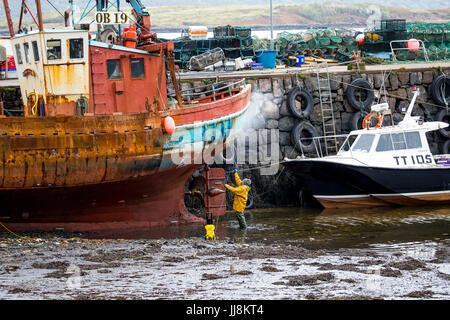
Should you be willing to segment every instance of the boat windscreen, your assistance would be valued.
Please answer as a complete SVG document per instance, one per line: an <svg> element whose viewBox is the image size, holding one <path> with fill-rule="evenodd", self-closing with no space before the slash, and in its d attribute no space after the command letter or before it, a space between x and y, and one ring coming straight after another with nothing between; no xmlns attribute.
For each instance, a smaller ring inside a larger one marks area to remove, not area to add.
<svg viewBox="0 0 450 320"><path fill-rule="evenodd" d="M359 135L350 135L345 141L340 151L341 152L345 152L349 151L355 141L358 136Z"/></svg>
<svg viewBox="0 0 450 320"><path fill-rule="evenodd" d="M369 152L374 140L375 136L374 134L362 134L352 148L352 151L355 152Z"/></svg>

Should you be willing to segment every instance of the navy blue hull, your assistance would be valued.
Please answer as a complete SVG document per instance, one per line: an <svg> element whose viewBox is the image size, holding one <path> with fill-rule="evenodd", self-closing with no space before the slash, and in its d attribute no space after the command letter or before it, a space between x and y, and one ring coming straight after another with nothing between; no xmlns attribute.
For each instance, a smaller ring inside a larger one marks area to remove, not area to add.
<svg viewBox="0 0 450 320"><path fill-rule="evenodd" d="M337 204L341 198L347 204L355 199L355 204L361 202L365 205L370 204L377 205L397 204L401 205L416 204L429 201L434 204L450 202L450 168L416 169L396 169L365 167L334 163L326 161L310 161L300 160L286 163L301 180L306 187L320 202L331 200ZM368 202L360 200L364 198L371 198Z"/></svg>

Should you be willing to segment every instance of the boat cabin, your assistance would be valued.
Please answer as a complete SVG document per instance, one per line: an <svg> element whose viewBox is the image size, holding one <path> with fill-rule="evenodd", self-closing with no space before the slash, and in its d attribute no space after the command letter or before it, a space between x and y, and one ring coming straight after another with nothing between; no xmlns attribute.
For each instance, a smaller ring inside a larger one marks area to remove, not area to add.
<svg viewBox="0 0 450 320"><path fill-rule="evenodd" d="M164 55L136 49L90 40L88 31L68 28L60 30L33 31L16 35L11 39L23 101L25 116L42 116L99 114L136 113L147 111L157 111L167 107L165 68Z"/></svg>

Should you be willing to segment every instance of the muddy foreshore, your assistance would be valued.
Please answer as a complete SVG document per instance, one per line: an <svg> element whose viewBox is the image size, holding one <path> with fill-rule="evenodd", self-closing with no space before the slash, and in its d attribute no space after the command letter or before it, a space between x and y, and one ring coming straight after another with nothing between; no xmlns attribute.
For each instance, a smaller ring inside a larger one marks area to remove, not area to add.
<svg viewBox="0 0 450 320"><path fill-rule="evenodd" d="M379 251L376 247L327 250L322 249L310 250L299 244L275 244L241 243L232 239L210 242L199 239L167 240L96 240L48 235L38 237L22 238L0 235L0 299L266 299L273 300L288 299L292 300L309 299L449 299L450 295L450 241L430 242L421 245L420 250L410 250L399 244Z"/></svg>

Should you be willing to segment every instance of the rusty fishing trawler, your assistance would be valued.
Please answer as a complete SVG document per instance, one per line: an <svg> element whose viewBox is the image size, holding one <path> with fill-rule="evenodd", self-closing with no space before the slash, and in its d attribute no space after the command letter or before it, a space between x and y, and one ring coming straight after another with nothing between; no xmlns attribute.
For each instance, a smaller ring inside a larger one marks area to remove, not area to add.
<svg viewBox="0 0 450 320"><path fill-rule="evenodd" d="M110 30L93 40L89 31L80 26L57 29L44 29L40 0L36 0L37 16L31 15L38 26L37 30L24 30L20 25L18 34L14 30L7 0L3 0L16 63L24 107L24 116L0 116L0 221L15 231L49 231L62 229L67 232L137 229L174 222L201 221L186 210L184 200L186 180L203 164L174 163L171 156L179 151L180 145L190 143L204 149L213 142L202 135L193 134L194 129L203 133L210 128L218 129L222 135L215 138L213 143L224 143L237 119L246 111L251 93L250 86L243 81L210 86L202 95L192 96L179 90L174 67L173 42L162 42L151 32L150 15L138 0L129 0L136 23L117 36ZM171 98L167 93L166 68L176 91ZM108 8L108 1L96 0L97 11ZM179 139L186 134L191 137L189 141Z"/></svg>

